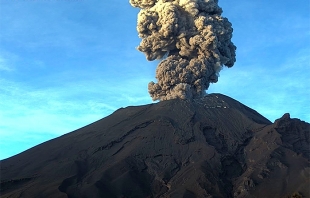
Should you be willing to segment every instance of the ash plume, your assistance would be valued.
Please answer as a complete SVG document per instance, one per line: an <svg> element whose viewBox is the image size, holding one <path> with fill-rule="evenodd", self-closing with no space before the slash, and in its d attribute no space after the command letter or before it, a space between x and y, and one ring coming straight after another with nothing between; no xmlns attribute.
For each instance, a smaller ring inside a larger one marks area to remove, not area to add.
<svg viewBox="0 0 310 198"><path fill-rule="evenodd" d="M223 66L232 67L235 61L235 53L236 47L231 41L233 29L228 19L221 16L222 10L218 5L218 0L130 0L130 4L141 9L138 15L137 31L139 36L142 40L137 49L145 54L147 60L162 59L156 70L156 78L158 82L150 82L148 86L148 90L153 100L160 100L160 101L178 98L187 99L203 97L210 84L218 81L218 75Z"/></svg>

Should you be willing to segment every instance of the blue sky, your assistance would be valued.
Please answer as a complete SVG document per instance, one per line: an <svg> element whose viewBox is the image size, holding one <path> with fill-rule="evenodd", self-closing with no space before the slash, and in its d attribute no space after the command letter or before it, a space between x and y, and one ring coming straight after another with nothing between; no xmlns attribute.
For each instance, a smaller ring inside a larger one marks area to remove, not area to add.
<svg viewBox="0 0 310 198"><path fill-rule="evenodd" d="M97 0L0 0L0 143L0 160L12 156L38 144L89 124L110 114L118 108L153 103L147 92L147 82L154 81L155 71L158 61L148 62L142 53L135 49L140 42L136 30L136 21L138 9L130 6L128 1L120 0L107 1ZM220 74L219 82L210 86L208 93L221 93L231 97L254 109L272 121L289 112L291 117L310 122L310 84L309 80L310 68L310 6L307 0L294 1L266 0L247 1L243 0L219 0L219 4L224 10L223 15L234 25L233 41L237 47L237 61L234 67L223 69Z"/></svg>

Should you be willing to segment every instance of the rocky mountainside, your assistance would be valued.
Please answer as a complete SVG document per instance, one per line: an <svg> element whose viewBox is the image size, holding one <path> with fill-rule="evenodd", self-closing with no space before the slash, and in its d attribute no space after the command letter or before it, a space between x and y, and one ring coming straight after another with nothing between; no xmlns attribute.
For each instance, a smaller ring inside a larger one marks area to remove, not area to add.
<svg viewBox="0 0 310 198"><path fill-rule="evenodd" d="M122 108L105 118L80 129L34 147L20 154L1 161L1 197L33 197L94 198L99 197L110 198L117 198L121 197L132 198L158 197L163 198L169 197L173 198L236 197L273 197L310 197L309 187L310 183L310 151L309 144L310 124L297 119L291 119L289 113L272 123L258 113L235 100L220 94L211 94L202 99L191 101L178 99L142 106Z"/></svg>

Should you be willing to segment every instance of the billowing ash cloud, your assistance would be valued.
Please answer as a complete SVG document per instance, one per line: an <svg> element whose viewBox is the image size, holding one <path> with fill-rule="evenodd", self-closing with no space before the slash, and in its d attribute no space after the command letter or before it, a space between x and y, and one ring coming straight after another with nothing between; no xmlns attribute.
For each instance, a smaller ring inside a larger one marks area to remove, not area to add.
<svg viewBox="0 0 310 198"><path fill-rule="evenodd" d="M159 83L150 82L148 86L149 92L153 100L167 100L177 98L185 99L198 98L205 95L205 90L208 89L210 83L214 83L218 81L218 76L223 64L228 67L232 67L235 61L235 53L236 47L231 41L233 30L229 21L225 18L221 16L222 10L218 5L218 0L129 0L132 6L141 8L138 18L137 30L142 41L138 47L139 51L143 52L148 60L162 59L156 70L156 77Z"/></svg>

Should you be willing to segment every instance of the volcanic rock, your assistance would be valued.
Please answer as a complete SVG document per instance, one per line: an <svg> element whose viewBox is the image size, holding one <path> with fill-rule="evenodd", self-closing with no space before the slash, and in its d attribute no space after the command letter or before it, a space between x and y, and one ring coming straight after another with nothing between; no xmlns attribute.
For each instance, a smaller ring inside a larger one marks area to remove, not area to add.
<svg viewBox="0 0 310 198"><path fill-rule="evenodd" d="M193 100L183 100L177 99L141 106L121 108L109 116L82 128L41 144L15 156L1 161L1 197L33 197L94 198L98 197L111 198L117 197L136 198L155 197L161 198L172 197L170 198L239 197L310 197L309 187L310 183L310 152L309 145L310 124L298 119L293 119L287 114L273 123L252 109L229 97L219 94L211 94L201 99Z"/></svg>

